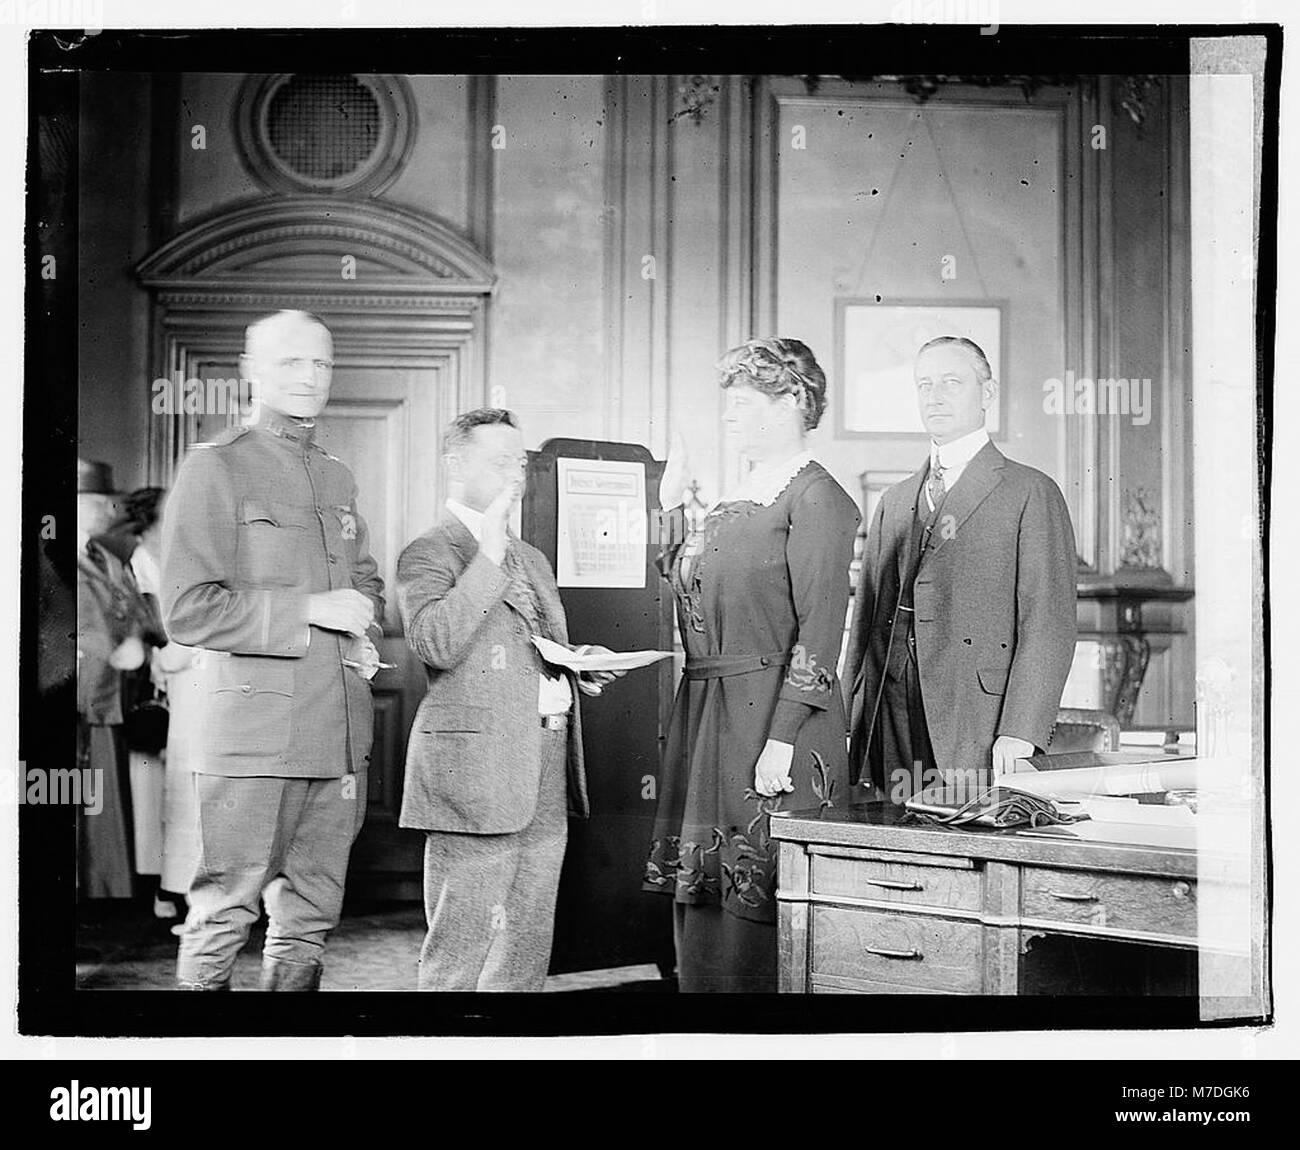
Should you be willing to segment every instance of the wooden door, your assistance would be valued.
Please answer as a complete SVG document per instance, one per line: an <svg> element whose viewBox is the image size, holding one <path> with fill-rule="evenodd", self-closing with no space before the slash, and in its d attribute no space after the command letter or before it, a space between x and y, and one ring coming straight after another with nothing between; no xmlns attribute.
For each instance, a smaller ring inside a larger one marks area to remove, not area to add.
<svg viewBox="0 0 1300 1150"><path fill-rule="evenodd" d="M421 899L423 833L398 828L408 732L425 688L424 666L409 650L402 634L394 587L397 559L408 542L432 526L439 508L438 450L443 423L438 410L438 393L448 387L437 364L394 365L357 352L344 344L335 348L336 367L330 401L319 422L318 443L347 464L357 480L359 510L368 527L370 548L384 580L386 606L380 658L394 668L380 670L372 682L375 716L365 825L353 851L347 888L350 901L383 898Z"/></svg>
<svg viewBox="0 0 1300 1150"><path fill-rule="evenodd" d="M353 851L347 888L349 900L422 899L423 833L398 828L407 737L425 687L425 672L404 641L394 588L397 560L405 545L432 526L441 508L440 441L447 422L479 390L472 375L474 356L464 354L467 332L445 345L434 331L416 339L369 325L360 328L325 315L334 337L335 370L330 400L318 423L317 442L349 467L357 481L359 510L367 524L370 548L384 580L386 605L380 657L394 668L380 671L372 682L375 718L365 825ZM235 323L224 340L198 336L177 355L183 379L237 379L238 358L229 336L243 328ZM178 413L167 435L178 457L190 443L206 441L240 420L238 411ZM171 478L163 473L154 480L166 486Z"/></svg>
<svg viewBox="0 0 1300 1150"><path fill-rule="evenodd" d="M397 559L405 544L432 525L442 501L438 463L441 436L451 417L483 403L486 312L495 277L489 263L465 236L432 216L378 200L301 194L244 202L194 223L141 262L136 272L153 297L153 379L236 379L245 327L259 317L286 307L314 312L333 333L335 368L332 392L319 431L320 444L347 464L358 480L358 501L387 590L381 657L395 666L374 679L375 722L366 825L355 847L347 890L350 899L422 898L422 835L398 829L407 734L424 690L424 669L405 647L392 590ZM239 411L167 414L150 421L150 481L167 487L188 444L209 438L241 417ZM341 256L354 274L340 277Z"/></svg>

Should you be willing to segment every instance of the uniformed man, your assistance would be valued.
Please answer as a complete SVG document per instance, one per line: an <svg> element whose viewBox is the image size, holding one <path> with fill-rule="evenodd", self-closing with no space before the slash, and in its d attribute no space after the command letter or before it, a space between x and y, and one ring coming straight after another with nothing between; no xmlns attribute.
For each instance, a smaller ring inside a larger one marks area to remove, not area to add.
<svg viewBox="0 0 1300 1150"><path fill-rule="evenodd" d="M331 334L316 317L284 310L249 326L240 371L253 387L253 422L193 448L178 472L163 527L162 600L167 631L176 642L202 648L196 661L201 679L195 737L195 775L201 857L189 893L191 911L178 953L178 982L184 989L227 990L235 960L264 901L269 921L263 953L262 989L317 990L326 935L338 922L349 852L365 811L365 774L372 738L372 703L367 680L378 660L372 639L383 611L382 586L357 506L355 481L348 467L314 443L314 421L328 401L333 363Z"/></svg>

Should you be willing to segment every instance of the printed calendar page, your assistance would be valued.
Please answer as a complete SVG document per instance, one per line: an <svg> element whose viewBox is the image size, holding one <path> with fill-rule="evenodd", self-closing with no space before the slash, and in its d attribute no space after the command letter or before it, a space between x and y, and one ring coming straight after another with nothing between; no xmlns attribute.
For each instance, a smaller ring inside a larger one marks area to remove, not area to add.
<svg viewBox="0 0 1300 1150"><path fill-rule="evenodd" d="M646 585L647 504L644 463L559 458L557 462L558 498L557 582L560 587L641 588Z"/></svg>

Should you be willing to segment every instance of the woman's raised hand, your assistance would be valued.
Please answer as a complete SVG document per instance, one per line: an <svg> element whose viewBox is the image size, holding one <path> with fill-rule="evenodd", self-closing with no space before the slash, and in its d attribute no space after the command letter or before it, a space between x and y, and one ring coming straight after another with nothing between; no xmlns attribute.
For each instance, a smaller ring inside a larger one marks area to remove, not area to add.
<svg viewBox="0 0 1300 1150"><path fill-rule="evenodd" d="M660 484L660 506L665 509L674 507L683 503L684 492L691 478L687 443L679 430L673 434L665 469Z"/></svg>

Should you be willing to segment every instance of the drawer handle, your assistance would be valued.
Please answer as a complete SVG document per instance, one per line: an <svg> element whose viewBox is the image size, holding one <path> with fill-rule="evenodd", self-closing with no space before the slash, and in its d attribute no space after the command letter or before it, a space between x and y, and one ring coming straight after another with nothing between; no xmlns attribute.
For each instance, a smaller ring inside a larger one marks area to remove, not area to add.
<svg viewBox="0 0 1300 1150"><path fill-rule="evenodd" d="M864 945L863 949L870 954L891 959L912 960L919 960L923 958L922 953L916 950L894 950Z"/></svg>
<svg viewBox="0 0 1300 1150"><path fill-rule="evenodd" d="M1049 894L1053 897L1059 900L1075 902L1095 902L1099 901L1098 896L1094 894L1085 894L1056 891L1050 891Z"/></svg>
<svg viewBox="0 0 1300 1150"><path fill-rule="evenodd" d="M1173 885L1172 892L1174 898L1181 900L1189 897L1191 890L1190 884L1184 881L1178 881Z"/></svg>
<svg viewBox="0 0 1300 1150"><path fill-rule="evenodd" d="M924 889L923 885L917 882L882 879L876 880L863 880L868 885L895 890L920 891Z"/></svg>

